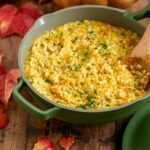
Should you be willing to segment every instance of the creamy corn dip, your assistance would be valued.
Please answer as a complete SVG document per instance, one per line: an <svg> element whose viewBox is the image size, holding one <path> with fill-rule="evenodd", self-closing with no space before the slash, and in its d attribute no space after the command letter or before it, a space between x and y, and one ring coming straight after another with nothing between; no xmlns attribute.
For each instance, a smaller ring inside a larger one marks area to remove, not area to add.
<svg viewBox="0 0 150 150"><path fill-rule="evenodd" d="M137 44L139 40L137 34L123 28L110 25L110 24L101 22L84 20L85 21L79 21L68 23L51 30L45 32L45 33L35 40L27 56L24 70L25 74L30 82L36 90L47 98L60 104L71 107L85 109L106 109L116 107L127 103L143 96L146 91L138 88L138 82L131 72L121 63L121 59L125 56L130 54L133 49Z"/></svg>

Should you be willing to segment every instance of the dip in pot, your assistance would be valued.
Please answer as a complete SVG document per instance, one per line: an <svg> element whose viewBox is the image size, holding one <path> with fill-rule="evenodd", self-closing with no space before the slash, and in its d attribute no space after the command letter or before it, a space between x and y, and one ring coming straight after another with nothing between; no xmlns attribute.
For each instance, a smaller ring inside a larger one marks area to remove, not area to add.
<svg viewBox="0 0 150 150"><path fill-rule="evenodd" d="M27 56L24 70L26 75L34 88L47 98L63 105L76 108L87 109L92 109L96 110L101 109L107 109L119 106L134 100L143 96L147 92L143 89L139 88L139 84L138 81L130 71L121 63L121 59L127 55L129 55L140 39L137 34L123 28L114 26L104 22L84 20L85 21L79 21L68 23L46 32L35 40Z"/></svg>

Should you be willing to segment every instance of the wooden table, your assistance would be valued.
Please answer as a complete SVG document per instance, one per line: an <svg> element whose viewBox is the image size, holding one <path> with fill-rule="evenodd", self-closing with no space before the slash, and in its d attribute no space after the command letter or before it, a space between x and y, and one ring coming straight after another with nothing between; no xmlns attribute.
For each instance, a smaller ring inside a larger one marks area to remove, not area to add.
<svg viewBox="0 0 150 150"><path fill-rule="evenodd" d="M122 138L124 131L129 119L109 123L101 125L92 126L84 125L76 125L64 122L54 119L50 120L46 122L34 118L28 114L11 98L8 106L8 110L10 119L9 125L4 129L0 129L0 150L32 150L34 143L36 143L38 137L45 135L49 137L49 138L53 140L58 150L62 150L57 142L61 135L68 134L72 134L76 136L76 141L71 150L112 150L112 149L116 150L120 150L121 146ZM21 39L18 35L14 35L7 38L0 39L0 49L4 50L1 52L5 57L5 64L7 69L14 68L12 67L17 67L17 59L18 47L20 43ZM131 11L135 11L149 4L150 4L150 0L140 0L130 8ZM52 3L48 3L41 6L38 6L46 13L54 11L54 7ZM29 99L31 98L28 92L25 89L23 92ZM25 0L21 1L17 1L16 4L21 5ZM142 22L146 25L150 20L146 20ZM1 4L6 2L5 0Z"/></svg>

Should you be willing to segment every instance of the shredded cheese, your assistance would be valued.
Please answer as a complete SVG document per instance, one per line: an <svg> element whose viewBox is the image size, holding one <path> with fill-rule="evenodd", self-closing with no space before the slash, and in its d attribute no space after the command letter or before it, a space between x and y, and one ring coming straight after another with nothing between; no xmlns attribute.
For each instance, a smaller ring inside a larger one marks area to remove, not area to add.
<svg viewBox="0 0 150 150"><path fill-rule="evenodd" d="M26 60L26 64L24 69L25 73L29 80L36 89L47 98L63 105L76 108L87 109L107 109L119 106L134 100L144 95L146 91L142 90L137 87L137 81L130 71L126 69L125 65L121 64L121 58L131 53L132 50L139 41L137 34L123 28L110 25L110 24L101 22L84 20L85 21L79 21L68 23L46 32L41 36L35 40L30 50Z"/></svg>

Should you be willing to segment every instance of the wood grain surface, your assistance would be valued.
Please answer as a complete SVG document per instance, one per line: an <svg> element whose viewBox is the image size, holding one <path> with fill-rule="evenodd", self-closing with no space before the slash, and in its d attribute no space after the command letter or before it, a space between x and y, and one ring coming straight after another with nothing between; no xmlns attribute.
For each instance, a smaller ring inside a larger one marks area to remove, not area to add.
<svg viewBox="0 0 150 150"><path fill-rule="evenodd" d="M125 128L130 118L116 122L113 122L105 124L93 126L83 125L77 125L64 122L54 119L50 120L46 122L34 118L28 114L11 98L7 109L8 109L10 121L9 125L4 129L0 129L0 150L31 150L36 142L38 137L45 135L53 140L58 150L62 150L58 143L58 140L62 135L71 134L76 136L76 141L71 150L121 150L121 146L122 138ZM4 55L4 62L7 69L8 70L11 68L17 67L17 58L18 48L22 38L16 35L14 35L7 38L0 39L0 53ZM129 7L128 11L135 11L140 9L149 4L150 4L150 0L141 0ZM54 5L53 2L51 2L39 6L45 13L49 13L57 9ZM26 89L23 89L23 93L28 99L32 99ZM15 4L18 6L28 0L15 1ZM0 1L0 5L7 4L9 0ZM149 22L149 18L141 22L145 25ZM9 1L9 2L14 3L14 0Z"/></svg>

